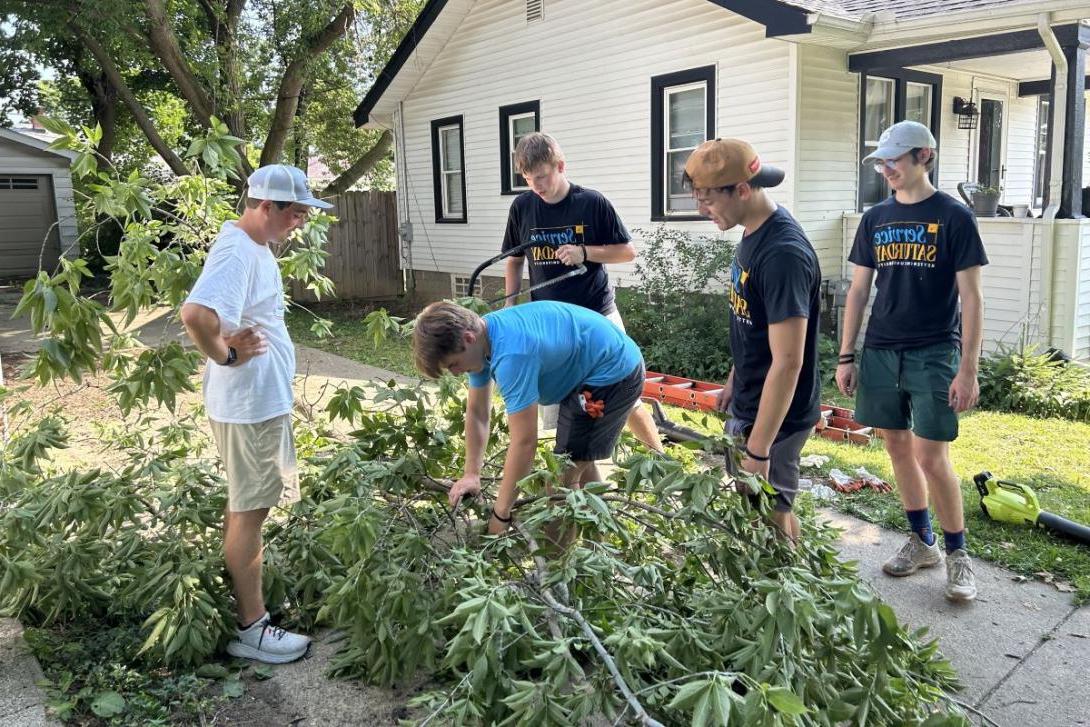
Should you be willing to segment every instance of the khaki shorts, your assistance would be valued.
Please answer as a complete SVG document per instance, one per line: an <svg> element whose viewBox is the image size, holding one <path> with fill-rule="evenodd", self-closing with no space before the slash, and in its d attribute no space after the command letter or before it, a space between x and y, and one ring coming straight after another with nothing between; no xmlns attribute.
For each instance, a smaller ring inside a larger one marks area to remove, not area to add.
<svg viewBox="0 0 1090 727"><path fill-rule="evenodd" d="M232 512L243 512L290 504L300 499L296 460L290 413L258 423L226 423L210 420L211 427L226 473L228 484L228 509Z"/></svg>

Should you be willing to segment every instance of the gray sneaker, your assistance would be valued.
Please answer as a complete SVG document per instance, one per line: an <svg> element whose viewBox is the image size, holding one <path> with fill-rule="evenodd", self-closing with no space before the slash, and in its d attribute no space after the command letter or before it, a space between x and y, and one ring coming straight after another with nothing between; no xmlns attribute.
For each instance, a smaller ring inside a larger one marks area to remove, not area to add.
<svg viewBox="0 0 1090 727"><path fill-rule="evenodd" d="M236 629L236 638L228 643L226 650L230 655L259 661L272 664L280 664L294 661L302 657L309 647L310 639L303 635L293 633L271 624L269 615L267 612L263 617L246 629Z"/></svg>
<svg viewBox="0 0 1090 727"><path fill-rule="evenodd" d="M947 581L945 595L948 600L955 601L968 601L975 599L977 591L971 560L966 551L962 549L958 549L946 555Z"/></svg>
<svg viewBox="0 0 1090 727"><path fill-rule="evenodd" d="M882 570L889 575L899 577L911 575L921 568L931 567L941 562L942 558L937 539L931 546L926 545L917 533L912 533L896 554L883 563Z"/></svg>

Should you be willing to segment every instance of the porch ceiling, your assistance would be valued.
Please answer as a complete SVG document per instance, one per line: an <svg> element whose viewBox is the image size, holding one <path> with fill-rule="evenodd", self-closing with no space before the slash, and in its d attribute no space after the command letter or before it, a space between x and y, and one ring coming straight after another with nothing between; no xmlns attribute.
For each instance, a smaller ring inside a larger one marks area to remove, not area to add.
<svg viewBox="0 0 1090 727"><path fill-rule="evenodd" d="M995 76L1020 81L1046 79L1050 78L1052 62L1047 50L1036 50L989 57L981 57L935 64L939 67Z"/></svg>

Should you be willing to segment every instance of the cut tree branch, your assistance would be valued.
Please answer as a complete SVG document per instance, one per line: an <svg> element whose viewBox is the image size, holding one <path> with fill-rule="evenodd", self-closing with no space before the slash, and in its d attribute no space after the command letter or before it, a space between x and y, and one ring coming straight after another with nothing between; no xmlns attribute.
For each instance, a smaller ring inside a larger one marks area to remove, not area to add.
<svg viewBox="0 0 1090 727"><path fill-rule="evenodd" d="M544 572L544 561L535 557L535 568L538 574L539 592L550 609L575 621L609 671L617 687L640 723L649 727L665 727L648 714L627 684L616 665L615 661L579 610L561 603L546 584L548 575ZM539 552L539 547L532 535L522 524L516 521L512 525L526 541L532 552ZM562 582L559 587L565 590Z"/></svg>
<svg viewBox="0 0 1090 727"><path fill-rule="evenodd" d="M385 130L371 149L345 170L341 174L322 190L321 195L327 197L341 194L349 189L355 182L372 169L380 161L385 157L392 145L393 137L389 130Z"/></svg>
<svg viewBox="0 0 1090 727"><path fill-rule="evenodd" d="M335 18L318 33L310 38L292 61L287 65L278 88L277 99L269 132L265 141L260 160L261 166L275 163L280 159L288 134L293 122L301 91L306 80L311 59L324 53L336 40L345 35L356 19L356 10L352 2L345 4Z"/></svg>
<svg viewBox="0 0 1090 727"><path fill-rule="evenodd" d="M126 106L132 114L136 123L157 153L161 156L172 171L179 176L188 176L190 172L182 160L160 136L154 123L140 103L136 99L105 48L88 32L71 20L69 24L75 35L91 53Z"/></svg>

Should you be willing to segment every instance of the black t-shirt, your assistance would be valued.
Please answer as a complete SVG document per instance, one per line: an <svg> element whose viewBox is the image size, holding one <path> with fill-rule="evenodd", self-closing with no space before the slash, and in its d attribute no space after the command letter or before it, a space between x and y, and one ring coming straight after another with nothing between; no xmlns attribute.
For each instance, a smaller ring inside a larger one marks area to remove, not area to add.
<svg viewBox="0 0 1090 727"><path fill-rule="evenodd" d="M877 291L866 330L865 345L874 348L906 350L944 342L960 343L960 318L956 272L972 267L986 265L988 260L971 210L947 194L939 191L916 204L901 204L892 196L867 211L860 222L849 259L854 264L877 270L875 284Z"/></svg>
<svg viewBox="0 0 1090 727"><path fill-rule="evenodd" d="M782 436L812 427L818 419L820 390L817 362L821 275L817 254L799 224L785 208L779 207L758 229L742 238L732 263L729 296L731 308L731 345L735 367L731 409L734 416L751 422L756 420L759 404L772 359L769 341L769 326L796 317L807 318L803 361L794 395L780 430Z"/></svg>
<svg viewBox="0 0 1090 727"><path fill-rule="evenodd" d="M564 199L554 204L548 204L532 191L523 192L512 202L502 248L506 251L525 242L535 242L524 254L528 260L531 286L552 279L575 269L562 263L556 256L556 248L565 244L597 246L628 243L631 237L610 202L599 192L572 184ZM614 293L606 271L601 263L587 261L586 273L546 287L532 293L532 300L551 300L578 305L607 315L615 310Z"/></svg>

